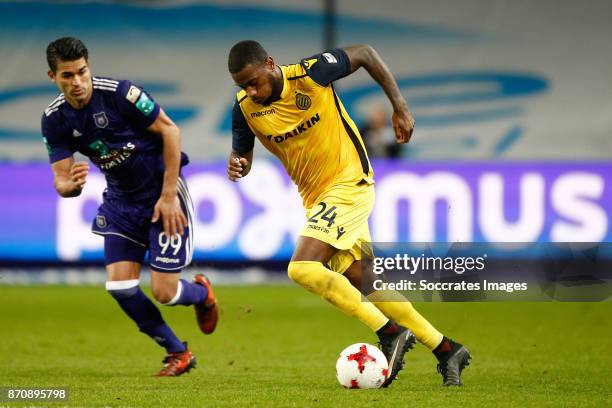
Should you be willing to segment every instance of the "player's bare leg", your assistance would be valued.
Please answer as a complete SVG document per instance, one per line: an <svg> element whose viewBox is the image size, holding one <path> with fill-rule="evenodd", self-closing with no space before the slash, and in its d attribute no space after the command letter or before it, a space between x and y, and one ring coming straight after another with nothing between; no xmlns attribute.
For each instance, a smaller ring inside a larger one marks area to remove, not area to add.
<svg viewBox="0 0 612 408"><path fill-rule="evenodd" d="M168 355L164 360L164 368L156 375L161 376L176 376L188 371L195 365L195 359L187 347L186 343L181 342L171 329L165 322L156 306L142 291L139 285L141 263L129 261L120 261L107 265L107 278L106 289L115 299L123 310L136 324L140 330L166 349Z"/></svg>
<svg viewBox="0 0 612 408"><path fill-rule="evenodd" d="M214 331L218 319L216 301L209 281L202 275L196 275L193 283L180 279L180 273L168 273L151 270L152 293L158 302L166 306L183 305L194 305L196 312L196 316L200 329L208 335ZM187 372L196 365L196 359L185 343L185 350L181 352L170 352L163 361L165 367L155 376L177 376Z"/></svg>
<svg viewBox="0 0 612 408"><path fill-rule="evenodd" d="M140 275L141 266L138 262L125 261L121 261L106 266L107 276L107 282L112 281L123 281L130 280L139 279Z"/></svg>
<svg viewBox="0 0 612 408"><path fill-rule="evenodd" d="M471 358L469 351L462 345L442 335L424 318L414 308L411 304L401 293L394 291L385 291L380 300L373 302L385 315L413 331L417 340L430 349L439 362L437 368L443 379L443 386L462 386L461 375L464 368L468 365ZM364 295L369 297L374 291L373 282L382 276L374 274L371 262L364 264L365 260L353 262L344 274L354 286L360 290Z"/></svg>
<svg viewBox="0 0 612 408"><path fill-rule="evenodd" d="M336 248L329 244L311 237L301 236L298 239L291 261L314 261L326 264L338 251Z"/></svg>
<svg viewBox="0 0 612 408"><path fill-rule="evenodd" d="M163 305L170 304L177 294L179 285L180 275L179 273L164 273L158 272L151 270L151 291L156 301Z"/></svg>
<svg viewBox="0 0 612 408"><path fill-rule="evenodd" d="M204 275L200 274L196 275L192 283L180 278L180 273L171 273L159 272L152 270L151 275L152 291L156 300L163 305L169 306L180 305L194 305L198 325L201 331L206 334L210 334L215 330L218 320L218 311L217 302L210 282Z"/></svg>
<svg viewBox="0 0 612 408"><path fill-rule="evenodd" d="M205 304L212 299L214 303L216 312L216 302L209 283L208 286L189 282L180 278L180 273L159 272L151 269L151 282L153 295L159 303L166 306L183 305L194 305L196 308L196 315L198 315L198 307ZM165 376L177 376L187 372L196 365L196 360L186 343L184 343L184 350L179 352L169 352L163 361L164 365L162 369L156 376L160 377ZM212 323L210 317L208 323L212 325L212 331L216 325L217 319L216 314Z"/></svg>

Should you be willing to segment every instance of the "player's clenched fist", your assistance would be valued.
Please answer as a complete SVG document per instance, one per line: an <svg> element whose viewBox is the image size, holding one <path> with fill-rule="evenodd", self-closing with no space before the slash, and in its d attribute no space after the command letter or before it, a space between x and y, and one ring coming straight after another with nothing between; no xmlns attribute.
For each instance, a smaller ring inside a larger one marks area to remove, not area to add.
<svg viewBox="0 0 612 408"><path fill-rule="evenodd" d="M89 164L86 162L75 162L71 167L69 172L70 180L74 183L77 188L82 189L86 182L86 178L88 174L89 170Z"/></svg>
<svg viewBox="0 0 612 408"><path fill-rule="evenodd" d="M244 176L244 172L248 165L248 160L243 157L238 157L233 154L231 154L229 158L228 165L228 178L232 181L236 181Z"/></svg>
<svg viewBox="0 0 612 408"><path fill-rule="evenodd" d="M415 124L415 120L411 113L408 109L403 109L394 112L392 116L392 122L395 133L397 143L407 143L411 139L414 129Z"/></svg>

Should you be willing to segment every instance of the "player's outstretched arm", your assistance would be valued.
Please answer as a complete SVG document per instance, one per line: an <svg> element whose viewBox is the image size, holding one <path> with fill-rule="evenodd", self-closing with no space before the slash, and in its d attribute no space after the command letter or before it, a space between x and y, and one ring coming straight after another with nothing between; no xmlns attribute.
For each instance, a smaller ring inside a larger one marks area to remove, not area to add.
<svg viewBox="0 0 612 408"><path fill-rule="evenodd" d="M161 109L159 115L155 120L147 129L147 130L160 136L163 141L163 157L165 169L162 190L160 197L155 205L151 222L156 222L161 218L165 234L170 237L175 236L177 233L182 235L188 223L187 219L180 205L177 195L181 156L180 143L180 130L166 114Z"/></svg>
<svg viewBox="0 0 612 408"><path fill-rule="evenodd" d="M381 86L391 103L394 111L392 118L396 139L399 143L407 143L410 139L414 129L415 121L410 111L407 103L400 91L396 81L389 69L378 53L370 45L356 45L343 48L349 58L351 65L351 74L361 67L364 67L373 79Z"/></svg>
<svg viewBox="0 0 612 408"><path fill-rule="evenodd" d="M227 172L229 180L236 182L241 178L245 176L250 172L253 155L253 149L244 154L240 154L234 151L231 152L228 161L228 167Z"/></svg>
<svg viewBox="0 0 612 408"><path fill-rule="evenodd" d="M89 170L89 166L87 162L75 162L73 156L55 162L51 165L54 177L54 186L59 195L63 197L75 197L81 194L81 192L86 182L86 178Z"/></svg>
<svg viewBox="0 0 612 408"><path fill-rule="evenodd" d="M238 100L234 104L232 112L232 150L229 156L227 173L230 180L235 182L249 173L253 157L254 144L256 136L251 129L248 124L241 109Z"/></svg>

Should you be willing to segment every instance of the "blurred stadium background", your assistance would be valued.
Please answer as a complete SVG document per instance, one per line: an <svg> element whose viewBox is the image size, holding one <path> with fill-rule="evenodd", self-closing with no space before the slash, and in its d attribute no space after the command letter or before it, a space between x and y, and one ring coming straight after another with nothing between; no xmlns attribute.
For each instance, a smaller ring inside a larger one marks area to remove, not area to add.
<svg viewBox="0 0 612 408"><path fill-rule="evenodd" d="M269 286L289 282L284 271L304 219L298 194L279 165L258 146L253 172L238 184L225 178L225 162L231 143L230 118L235 89L226 69L227 51L237 40L257 38L280 63L291 63L332 46L368 43L378 50L395 75L415 115L418 127L410 144L397 149L387 146L392 136L385 119L391 112L383 94L364 71L344 79L336 86L347 110L366 133L376 177L377 201L370 221L375 241L611 242L612 192L612 47L612 3L606 0L580 2L557 0L378 0L252 0L184 1L0 1L0 328L0 386L71 386L70 403L80 406L366 406L403 403L424 406L587 406L610 406L610 303L421 303L416 307L437 326L468 345L475 356L461 391L441 393L433 359L422 346L411 352L401 380L382 393L343 393L335 383L333 367L338 351L354 341L374 341L371 332L297 286ZM200 337L189 310L164 307L163 314L181 336L188 339L202 366L194 373L166 383L146 377L158 369L162 350L138 333L103 288L102 239L89 231L105 181L94 171L81 197L62 200L56 195L40 130L41 113L58 92L46 77L45 47L52 39L68 35L81 37L89 48L91 68L96 75L129 79L147 88L182 129L183 147L193 161L184 171L196 206L195 262L185 275L204 269L216 283L222 309L221 323L215 336Z"/></svg>
<svg viewBox="0 0 612 408"><path fill-rule="evenodd" d="M422 1L241 1L0 2L0 185L0 283L75 283L102 282L100 267L102 239L88 232L105 180L94 172L80 198L60 199L53 190L52 178L39 127L41 112L58 91L47 79L44 51L48 41L64 35L80 36L89 47L92 70L97 75L129 79L146 87L182 128L183 148L193 161L185 170L197 211L195 266L233 271L218 278L225 282L260 282L278 275L267 275L267 270L282 270L304 220L299 197L280 166L258 146L253 174L236 185L225 179L225 160L231 141L230 118L235 89L226 69L226 55L233 42L248 38L259 39L279 63L290 63L328 47L360 43L372 44L389 64L414 112L418 124L412 142L388 158L384 150L372 154L377 180L377 203L371 221L374 241L611 241L609 222L612 212L612 102L610 2L592 0L587 7L568 1L465 0L460 6L451 0ZM390 113L383 93L364 71L339 82L340 97L356 122L366 128L371 115L382 110ZM383 127L370 141L389 142L391 133Z"/></svg>

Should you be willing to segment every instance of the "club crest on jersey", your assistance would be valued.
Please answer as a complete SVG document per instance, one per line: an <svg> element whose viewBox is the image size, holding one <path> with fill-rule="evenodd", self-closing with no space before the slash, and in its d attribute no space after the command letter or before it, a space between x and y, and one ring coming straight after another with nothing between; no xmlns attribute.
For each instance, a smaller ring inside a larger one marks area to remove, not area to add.
<svg viewBox="0 0 612 408"><path fill-rule="evenodd" d="M295 99L296 103L296 106L301 110L307 110L311 105L311 100L309 96L300 93L296 93Z"/></svg>
<svg viewBox="0 0 612 408"><path fill-rule="evenodd" d="M106 228L107 224L107 222L105 216L101 215L97 215L96 218L96 225L100 228Z"/></svg>
<svg viewBox="0 0 612 408"><path fill-rule="evenodd" d="M109 125L109 121L104 111L93 115L94 120L97 127L100 128L105 128Z"/></svg>

